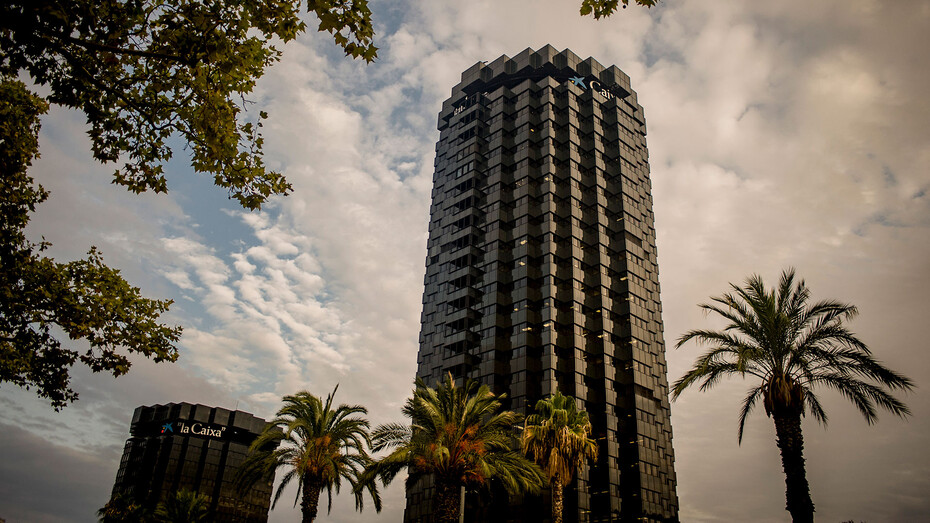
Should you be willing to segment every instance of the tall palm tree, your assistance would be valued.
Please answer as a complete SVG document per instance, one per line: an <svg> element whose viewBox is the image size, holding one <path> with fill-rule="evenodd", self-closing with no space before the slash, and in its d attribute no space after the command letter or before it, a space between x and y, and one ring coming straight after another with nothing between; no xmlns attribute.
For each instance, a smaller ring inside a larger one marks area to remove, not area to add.
<svg viewBox="0 0 930 523"><path fill-rule="evenodd" d="M837 390L858 408L869 424L876 420L876 406L902 417L910 414L909 409L888 391L909 390L913 387L911 380L885 367L873 357L870 349L843 324L859 314L855 306L831 300L809 303L810 293L803 280L795 283L795 269L784 270L777 289L767 290L760 276L753 275L746 280L744 288L731 284L732 292L711 299L713 303L700 305L705 311L717 313L730 323L722 331L694 330L685 333L678 341L677 348L692 339L711 346L710 350L697 359L692 369L673 385L672 394L675 399L687 388L699 382L701 391L711 388L724 376L735 375L758 380L743 401L739 417L738 442L742 439L746 419L760 399L767 414L774 422L786 480L786 507L795 522L812 522L814 511L804 465L801 417L809 413L824 426L828 418L814 390L819 387Z"/></svg>
<svg viewBox="0 0 930 523"><path fill-rule="evenodd" d="M368 421L360 415L366 415L368 410L361 406L340 405L334 409L333 398L338 386L324 401L305 390L283 398L284 405L258 438L253 443L238 479L239 488L244 489L264 477L272 476L277 468L287 469L273 498L272 509L287 485L296 478L298 483L296 504L300 499L303 523L310 523L316 519L320 494L325 488L328 496L328 511L331 510L333 489L338 495L343 478L350 483L354 494L357 510L363 510L363 494L366 489L374 502L376 511L381 512L381 501L376 485L372 482L357 488L359 475L371 460L366 450L371 444Z"/></svg>
<svg viewBox="0 0 930 523"><path fill-rule="evenodd" d="M543 470L548 477L553 499L552 508L552 523L561 523L563 507L563 488L570 483L576 472L584 467L588 459L596 460L598 451L597 443L587 436L591 433L591 425L586 411L577 409L575 398L557 392L549 397L538 401L535 407L535 413L527 417L521 439L523 454L530 455Z"/></svg>
<svg viewBox="0 0 930 523"><path fill-rule="evenodd" d="M435 388L428 387L421 379L416 379L413 397L408 399L402 413L410 419L411 425L389 424L380 426L372 432L373 451L390 450L389 454L372 464L366 471L367 479L372 482L376 476L387 486L404 468L408 470L407 489L421 479L432 474L436 487L434 513L439 522L457 522L459 518L461 488L485 487L492 478L500 480L509 493L538 493L544 484L544 478L540 469L512 447L515 442L514 430L520 419L519 415L511 411L500 412L502 396L495 396L487 386L468 381L462 386L457 386L451 375Z"/></svg>

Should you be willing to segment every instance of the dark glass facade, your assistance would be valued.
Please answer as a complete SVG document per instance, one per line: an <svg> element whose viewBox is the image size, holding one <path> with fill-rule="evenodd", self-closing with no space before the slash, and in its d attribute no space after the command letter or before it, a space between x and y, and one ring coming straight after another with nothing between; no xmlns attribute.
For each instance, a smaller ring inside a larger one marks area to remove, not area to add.
<svg viewBox="0 0 930 523"><path fill-rule="evenodd" d="M417 375L432 384L447 374L475 379L508 396L507 407L522 413L531 412L536 401L557 390L577 398L590 415L600 457L565 490L565 521L678 521L678 513L654 227L644 114L626 73L548 46L469 67L440 112L430 222ZM492 487L490 492L466 493L465 521L546 521L550 519L549 496L508 500ZM432 489L425 480L408 491L406 522L430 522Z"/></svg>
<svg viewBox="0 0 930 523"><path fill-rule="evenodd" d="M236 492L233 483L239 467L247 455L249 446L265 427L266 422L249 413L186 403L170 404L140 407L135 410L130 430L131 437L127 440L112 494L129 495L153 511L160 501L180 490L195 491L210 497L210 521L225 522L267 522L273 478L256 483L249 493L243 496Z"/></svg>

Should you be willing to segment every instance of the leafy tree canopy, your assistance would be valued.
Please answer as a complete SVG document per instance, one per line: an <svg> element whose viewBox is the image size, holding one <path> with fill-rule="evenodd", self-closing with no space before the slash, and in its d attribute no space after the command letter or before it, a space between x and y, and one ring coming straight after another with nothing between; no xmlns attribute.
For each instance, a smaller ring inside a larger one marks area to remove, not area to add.
<svg viewBox="0 0 930 523"><path fill-rule="evenodd" d="M246 98L267 67L279 59L281 53L273 44L274 38L287 43L307 27L300 18L301 0L14 0L0 5L0 75L11 78L25 72L35 83L51 89L47 101L86 113L94 157L103 163L120 162L113 181L135 192L168 190L162 166L173 154L166 141L176 134L188 145L194 170L212 175L215 182L247 209L258 209L272 194L286 194L292 188L281 174L267 169L262 160L261 113L245 120ZM320 31L329 31L347 55L373 61L378 49L372 44L373 30L367 0L308 0L306 8L318 16Z"/></svg>
<svg viewBox="0 0 930 523"><path fill-rule="evenodd" d="M29 220L29 215L49 194L25 172L38 150L39 117L47 108L46 103L17 81L0 81L0 238L0 383L9 382L28 389L34 387L39 396L47 398L57 410L78 397L70 386L70 369L78 359L96 372L105 371L118 376L128 371L130 363L126 355L116 352L120 346L158 361L174 361L178 353L173 344L180 336L180 329L159 324L157 320L172 302L146 299L120 276L119 271L106 266L98 252L92 248L86 259L65 263L58 263L42 254L49 243L33 244L26 239L23 231ZM84 352L64 347L56 335L62 332L72 339L86 339L90 348Z"/></svg>
<svg viewBox="0 0 930 523"><path fill-rule="evenodd" d="M624 10L629 4L631 0L583 0L580 10L581 16L593 15L595 19L599 19L611 16L620 5ZM635 4L649 8L658 4L659 0L634 0Z"/></svg>
<svg viewBox="0 0 930 523"><path fill-rule="evenodd" d="M266 114L246 115L247 96L266 68L281 57L273 42L293 40L306 26L300 18L301 0L10 0L0 6L0 230L0 381L34 389L57 409L78 398L70 383L70 369L78 360L96 370L123 375L131 366L127 356L116 351L121 347L159 361L175 361L180 330L157 322L172 302L147 299L106 264L93 247L86 259L62 264L42 254L50 244L29 242L23 234L31 213L49 196L26 172L38 152L39 119L52 103L85 113L94 158L104 163L119 163L113 181L135 192L168 190L163 166L174 154L167 141L176 136L186 144L194 170L209 175L246 209L259 209L273 194L287 194L291 187L281 174L266 169L262 159L261 121ZM318 15L318 30L330 32L347 55L371 62L377 54L367 0L307 0L306 9ZM91 348L84 352L62 346L61 333L73 340L86 339ZM28 77L48 94L44 98L33 93L18 79Z"/></svg>

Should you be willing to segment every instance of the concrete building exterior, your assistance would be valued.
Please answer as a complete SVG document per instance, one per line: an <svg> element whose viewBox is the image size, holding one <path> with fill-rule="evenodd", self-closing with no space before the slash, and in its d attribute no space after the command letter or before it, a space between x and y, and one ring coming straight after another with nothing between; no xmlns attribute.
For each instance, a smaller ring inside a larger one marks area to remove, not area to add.
<svg viewBox="0 0 930 523"><path fill-rule="evenodd" d="M476 64L464 72L439 114L435 165L417 376L434 385L450 372L457 378L472 378L509 397L504 406L527 415L538 400L558 390L575 398L589 412L600 458L565 490L565 521L678 521L678 513L653 213L644 115L628 76L619 69L548 46ZM492 486L491 492L466 492L465 521L549 521L549 495L509 500ZM432 491L427 480L408 490L405 522L430 522Z"/></svg>
<svg viewBox="0 0 930 523"><path fill-rule="evenodd" d="M238 470L248 453L248 448L263 430L267 422L246 412L186 403L170 403L165 405L143 406L135 410L113 490L113 496L120 494L133 498L150 510L154 510L160 502L180 490L196 491L210 498L210 521L225 522L266 522L271 498L273 477L255 484L247 495L239 495L233 485Z"/></svg>

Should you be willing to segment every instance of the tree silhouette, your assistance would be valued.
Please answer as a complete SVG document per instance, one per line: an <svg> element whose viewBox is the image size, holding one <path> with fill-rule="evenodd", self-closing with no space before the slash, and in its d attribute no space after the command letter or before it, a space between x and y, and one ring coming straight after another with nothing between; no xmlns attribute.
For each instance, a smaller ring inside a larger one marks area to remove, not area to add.
<svg viewBox="0 0 930 523"><path fill-rule="evenodd" d="M913 389L912 380L885 367L873 357L870 349L844 325L859 313L853 305L831 300L810 303L810 293L803 280L796 282L794 268L783 272L777 289L767 290L761 277L753 274L742 287L731 284L731 292L712 298L712 303L699 305L704 310L721 316L729 322L722 331L692 330L682 336L675 347L680 347L692 339L711 347L671 389L675 399L688 387L700 383L700 390L704 391L716 385L721 378L734 375L757 380L743 401L739 417L738 442L742 440L745 421L760 399L767 414L774 422L786 480L786 507L795 522L813 522L814 507L810 494L804 462L801 417L809 413L822 424L827 424L827 416L814 389L819 388L835 389L856 406L870 425L877 420L877 406L903 418L911 413L905 405L888 391Z"/></svg>

